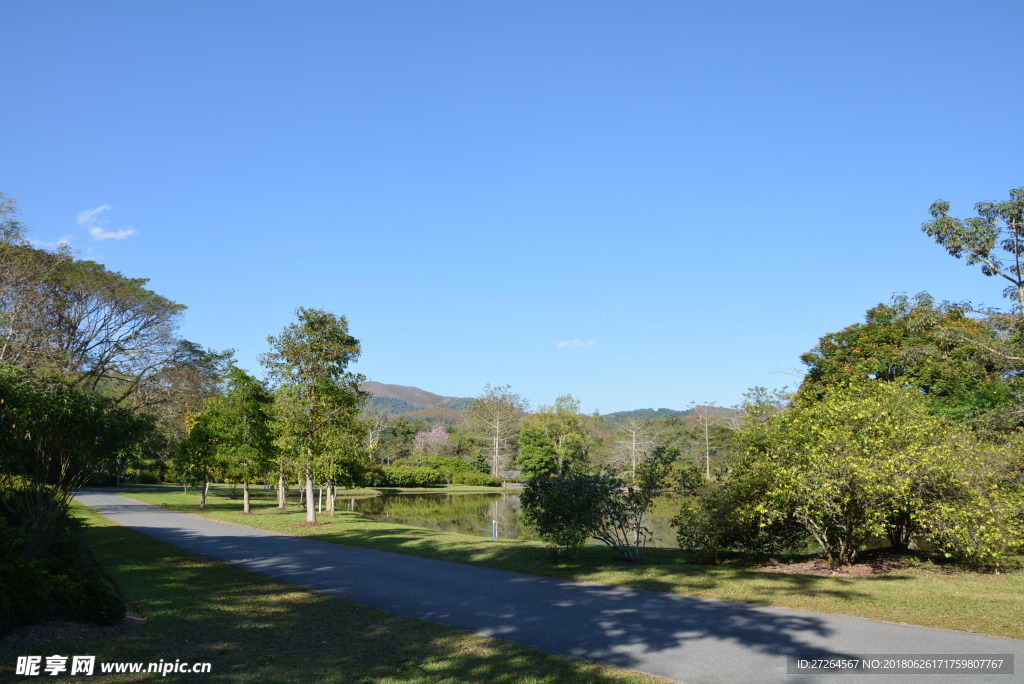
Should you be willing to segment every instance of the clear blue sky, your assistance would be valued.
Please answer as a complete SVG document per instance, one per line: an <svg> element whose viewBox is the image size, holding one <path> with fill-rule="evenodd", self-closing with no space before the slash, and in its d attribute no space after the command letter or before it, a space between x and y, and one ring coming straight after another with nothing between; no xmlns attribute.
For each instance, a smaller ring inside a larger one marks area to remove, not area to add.
<svg viewBox="0 0 1024 684"><path fill-rule="evenodd" d="M380 382L413 385L444 395L477 396L486 384L509 384L535 406L572 392L589 412L738 402L747 387L797 385L801 355L824 334L862 319L865 310L900 291L1002 306L1001 284L954 260L919 230L934 199L950 200L955 215L972 215L974 202L1000 199L1024 183L1024 92L1021 87L1024 2L1010 1L705 2L626 0L107 1L5 0L2 8L5 105L1 108L0 189L19 200L22 216L41 245L66 239L83 254L129 276L149 278L153 290L189 307L180 331L209 348L235 348L240 365L256 373L257 357L302 305L345 314L364 352L354 369Z"/></svg>

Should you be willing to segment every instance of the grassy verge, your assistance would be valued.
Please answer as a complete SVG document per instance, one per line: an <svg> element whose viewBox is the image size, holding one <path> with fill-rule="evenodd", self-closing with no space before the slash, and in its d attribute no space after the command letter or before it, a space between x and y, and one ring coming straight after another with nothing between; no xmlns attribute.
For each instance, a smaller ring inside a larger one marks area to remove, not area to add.
<svg viewBox="0 0 1024 684"><path fill-rule="evenodd" d="M348 603L177 549L120 526L79 505L75 513L88 521L87 542L100 564L147 620L144 629L118 638L0 648L0 681L23 680L13 675L17 655L96 655L98 668L89 681L114 682L160 681L249 682L460 682L477 681L549 683L570 681L652 683L664 680L561 657ZM100 662L211 662L211 674L177 675L100 675ZM47 681L69 681L73 678L44 676Z"/></svg>
<svg viewBox="0 0 1024 684"><path fill-rule="evenodd" d="M340 511L333 517L320 515L321 526L303 527L304 514L295 504L282 512L271 502L255 502L252 515L242 515L240 501L227 498L225 492L212 497L206 511L197 510L198 497L176 493L131 493L133 498L189 513L199 514L219 520L324 541L545 575L666 592L870 618L1021 639L1024 635L1024 573L984 574L951 572L947 569L916 568L873 577L827 577L758 571L735 567L688 564L678 550L649 548L644 566L622 564L606 547L587 547L572 561L553 559L548 549L538 542L492 540L369 520L355 513Z"/></svg>

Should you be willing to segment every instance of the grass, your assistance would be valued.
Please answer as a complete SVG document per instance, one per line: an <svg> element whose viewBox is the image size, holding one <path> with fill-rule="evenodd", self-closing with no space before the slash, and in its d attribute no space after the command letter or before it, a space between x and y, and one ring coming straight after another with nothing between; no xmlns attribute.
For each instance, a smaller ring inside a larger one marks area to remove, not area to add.
<svg viewBox="0 0 1024 684"><path fill-rule="evenodd" d="M276 508L276 501L255 499L252 515L242 515L240 499L231 499L227 491L216 491L204 512L197 509L198 497L177 492L131 493L131 498L214 519L324 541L544 575L665 592L846 615L1013 638L1024 639L1024 572L990 573L952 572L947 568L913 568L873 577L831 577L761 571L735 566L711 566L688 563L681 552L671 549L648 549L642 566L624 564L605 546L586 547L572 560L553 558L548 548L537 542L486 539L369 520L356 513L338 511L335 516L319 515L320 526L302 527L306 514L292 503L285 512Z"/></svg>
<svg viewBox="0 0 1024 684"><path fill-rule="evenodd" d="M0 648L0 681L14 680L15 660L19 655L96 655L97 671L89 680L100 682L173 681L234 682L313 682L434 683L480 681L532 684L576 682L651 684L665 680L567 658L352 604L171 547L118 525L80 505L74 513L87 521L86 539L94 557L146 619L145 628L119 638ZM212 673L198 675L100 675L100 662L211 662ZM69 681L73 678L42 676L48 681Z"/></svg>

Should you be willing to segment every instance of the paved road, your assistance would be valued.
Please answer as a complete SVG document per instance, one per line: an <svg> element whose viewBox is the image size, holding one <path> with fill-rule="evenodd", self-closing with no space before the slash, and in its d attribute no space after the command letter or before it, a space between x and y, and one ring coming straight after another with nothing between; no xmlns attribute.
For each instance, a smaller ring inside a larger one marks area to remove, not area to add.
<svg viewBox="0 0 1024 684"><path fill-rule="evenodd" d="M108 493L82 492L78 500L118 522L174 545L360 604L554 652L652 674L688 684L722 682L842 683L932 682L942 684L965 682L1024 683L1024 641L989 637L854 618L696 598L555 579L324 543L237 526L174 512ZM955 654L1014 654L1016 674L961 675L957 674L787 674L788 656L842 658L869 654L927 654L934 657Z"/></svg>

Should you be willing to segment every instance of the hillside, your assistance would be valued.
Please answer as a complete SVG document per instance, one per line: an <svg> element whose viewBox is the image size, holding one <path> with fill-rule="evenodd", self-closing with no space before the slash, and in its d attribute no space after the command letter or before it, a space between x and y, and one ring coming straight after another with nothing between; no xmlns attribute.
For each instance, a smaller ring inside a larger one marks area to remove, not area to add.
<svg viewBox="0 0 1024 684"><path fill-rule="evenodd" d="M458 412L468 410L470 399L462 397L449 397L435 394L416 387L381 383L373 381L367 381L360 388L371 395L366 405L369 410L382 410L391 415L400 415L432 409L445 409ZM446 423L456 421L456 414L445 412ZM414 420L420 416L410 417Z"/></svg>
<svg viewBox="0 0 1024 684"><path fill-rule="evenodd" d="M366 408L371 411L383 411L393 416L400 416L408 419L448 425L456 424L467 418L471 398L443 396L416 387L368 381L360 387L372 396L367 402ZM703 406L681 410L662 408L649 408L603 414L610 428L630 418L647 419L677 418L685 424L697 424L699 420L696 414ZM729 420L742 413L739 409L720 407L708 407L709 415Z"/></svg>

